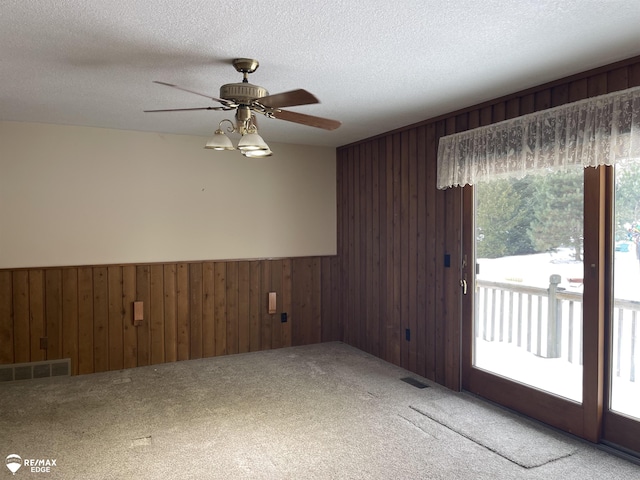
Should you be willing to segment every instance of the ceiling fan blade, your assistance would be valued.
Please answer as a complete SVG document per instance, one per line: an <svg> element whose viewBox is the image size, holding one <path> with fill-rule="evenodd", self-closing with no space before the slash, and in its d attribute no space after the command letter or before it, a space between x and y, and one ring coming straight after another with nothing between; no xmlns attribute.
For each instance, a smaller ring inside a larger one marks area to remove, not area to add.
<svg viewBox="0 0 640 480"><path fill-rule="evenodd" d="M207 110L226 110L226 108L224 107L197 107L195 108L189 108L167 109L145 110L144 109L144 113L167 112L184 111Z"/></svg>
<svg viewBox="0 0 640 480"><path fill-rule="evenodd" d="M309 126L320 128L327 130L333 130L337 128L342 124L339 121L290 111L282 110L275 110L270 116L277 119L293 122Z"/></svg>
<svg viewBox="0 0 640 480"><path fill-rule="evenodd" d="M181 90L186 92L195 94L212 100L221 103L226 106L230 106L234 104L226 100L213 97L209 95L194 91L172 84L160 81L155 81L154 79L153 83L167 86Z"/></svg>
<svg viewBox="0 0 640 480"><path fill-rule="evenodd" d="M303 89L289 91L267 96L257 99L257 102L266 107L271 108L275 108L295 106L320 103L318 99L311 93Z"/></svg>

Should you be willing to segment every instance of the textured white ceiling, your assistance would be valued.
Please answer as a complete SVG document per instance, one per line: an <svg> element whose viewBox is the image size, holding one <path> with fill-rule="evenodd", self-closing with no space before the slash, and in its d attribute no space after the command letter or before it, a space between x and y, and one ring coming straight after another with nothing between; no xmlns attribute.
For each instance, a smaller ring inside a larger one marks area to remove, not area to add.
<svg viewBox="0 0 640 480"><path fill-rule="evenodd" d="M152 83L156 79L218 97L220 84L240 81L241 77L230 64L231 58L248 57L260 60L260 67L249 80L275 93L303 87L318 96L322 104L290 108L299 112L342 120L343 126L330 132L279 120L260 118L260 132L267 141L316 145L339 146L473 104L625 58L640 54L640 0L381 0L327 0L221 1L199 0L1 0L0 5L0 120L57 123L208 136L228 113L208 111L144 114L143 109L215 106L204 98Z"/></svg>

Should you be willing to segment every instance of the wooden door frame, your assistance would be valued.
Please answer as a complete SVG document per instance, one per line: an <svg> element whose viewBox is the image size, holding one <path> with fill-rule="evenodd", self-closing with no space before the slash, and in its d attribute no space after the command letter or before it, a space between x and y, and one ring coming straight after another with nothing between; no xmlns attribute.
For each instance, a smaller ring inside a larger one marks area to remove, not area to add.
<svg viewBox="0 0 640 480"><path fill-rule="evenodd" d="M445 290L443 301L446 321L444 327L444 348L445 360L444 385L448 388L458 392L462 389L462 358L464 352L462 338L464 330L462 324L464 303L463 298L461 281L464 275L463 218L465 214L464 201L464 192L457 188L450 188L445 191L445 196L451 216L447 221L445 232L445 256L448 260L443 259L446 266L443 270L443 283L450 287Z"/></svg>
<svg viewBox="0 0 640 480"><path fill-rule="evenodd" d="M467 283L467 295L462 295L461 322L462 326L461 331L461 381L463 389L471 391L471 381L470 377L473 360L473 328L475 280L475 268L476 262L474 244L475 220L475 199L474 188L470 185L465 185L463 189L463 197L462 202L463 206L462 221L462 258L466 260L462 267L462 274Z"/></svg>
<svg viewBox="0 0 640 480"><path fill-rule="evenodd" d="M595 443L600 441L602 434L602 417L604 409L605 374L605 295L605 274L607 267L605 256L607 223L606 194L606 180L607 176L606 167L588 168L584 170L585 195L584 208L584 252L583 329L583 376L584 438Z"/></svg>

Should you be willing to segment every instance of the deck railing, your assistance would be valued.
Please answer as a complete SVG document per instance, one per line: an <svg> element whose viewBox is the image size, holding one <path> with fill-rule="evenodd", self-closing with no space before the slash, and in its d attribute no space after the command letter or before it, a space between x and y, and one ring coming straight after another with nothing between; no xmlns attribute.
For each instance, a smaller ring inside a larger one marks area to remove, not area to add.
<svg viewBox="0 0 640 480"><path fill-rule="evenodd" d="M559 288L560 276L552 274L548 288L533 287L509 282L497 282L478 279L477 284L475 327L475 337L488 341L508 342L538 356L550 358L564 358L567 362L582 364L583 352L582 294ZM635 383L636 375L638 342L637 337L640 302L615 298L613 313L612 344L613 370L617 376L626 378Z"/></svg>

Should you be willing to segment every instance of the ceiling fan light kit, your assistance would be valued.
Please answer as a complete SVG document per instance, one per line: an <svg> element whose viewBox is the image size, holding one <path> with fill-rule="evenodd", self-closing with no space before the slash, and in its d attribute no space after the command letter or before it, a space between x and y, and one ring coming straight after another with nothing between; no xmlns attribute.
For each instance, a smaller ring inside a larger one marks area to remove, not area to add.
<svg viewBox="0 0 640 480"><path fill-rule="evenodd" d="M342 124L338 121L280 109L286 107L319 103L316 97L305 90L301 89L270 95L266 89L248 82L248 75L256 71L259 65L258 60L243 58L233 59L233 65L238 72L243 74L243 82L222 85L220 89L220 99L171 84L158 81L153 82L208 98L221 104L221 107L208 107L154 110L145 110L145 112L157 112L203 110L235 110L236 123L224 118L220 123L212 138L208 140L204 148L222 151L235 149L232 142L223 131L222 124L227 121L231 126L226 129L230 133L241 133L241 138L238 144L238 148L244 156L253 158L271 156L272 152L267 144L258 133L254 112L261 114L269 118L279 119L309 126L331 130L338 128Z"/></svg>
<svg viewBox="0 0 640 480"><path fill-rule="evenodd" d="M253 118L246 122L242 122L240 128L235 125L229 119L223 119L220 123L212 138L205 144L205 149L211 149L219 151L232 150L236 149L231 141L224 132L221 125L225 122L229 123L228 131L231 133L238 132L242 135L238 145L238 149L243 155L251 157L261 157L273 155L270 149L263 139L257 132ZM249 152L254 152L250 155L249 156Z"/></svg>

